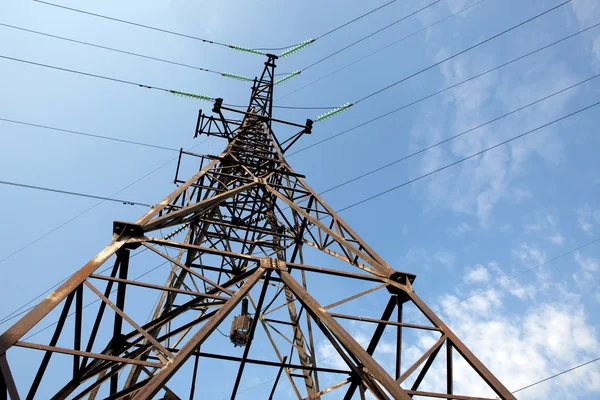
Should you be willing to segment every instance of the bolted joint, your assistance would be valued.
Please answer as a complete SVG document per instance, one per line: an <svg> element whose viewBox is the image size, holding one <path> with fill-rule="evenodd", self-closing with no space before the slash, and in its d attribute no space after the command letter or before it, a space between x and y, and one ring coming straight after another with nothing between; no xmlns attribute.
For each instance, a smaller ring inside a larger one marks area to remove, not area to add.
<svg viewBox="0 0 600 400"><path fill-rule="evenodd" d="M287 270L287 264L283 261L277 259L271 258L263 258L260 263L262 268L268 269L283 270Z"/></svg>
<svg viewBox="0 0 600 400"><path fill-rule="evenodd" d="M417 275L402 272L398 271L393 271L388 278L389 285L387 286L387 290L392 294L396 294L401 298L403 302L407 301L408 297L407 293L414 291L412 285Z"/></svg>
<svg viewBox="0 0 600 400"><path fill-rule="evenodd" d="M144 230L142 226L137 224L127 222L119 221L113 221L113 233L117 240L121 240L127 238L144 237ZM128 249L135 249L141 246L141 243L127 243L124 247Z"/></svg>
<svg viewBox="0 0 600 400"><path fill-rule="evenodd" d="M127 222L119 221L113 221L113 233L119 237L123 236L132 237L140 237L144 236L144 230L142 226L137 224Z"/></svg>

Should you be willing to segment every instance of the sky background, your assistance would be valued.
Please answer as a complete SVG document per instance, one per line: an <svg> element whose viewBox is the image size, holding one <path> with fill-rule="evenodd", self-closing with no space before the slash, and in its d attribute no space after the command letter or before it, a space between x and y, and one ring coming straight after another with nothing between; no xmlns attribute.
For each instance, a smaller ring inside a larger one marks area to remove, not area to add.
<svg viewBox="0 0 600 400"><path fill-rule="evenodd" d="M600 237L600 175L598 106L429 177L342 212L342 216L393 268L418 274L415 290L433 308L445 307L520 272L547 262L544 266L440 312L441 316L511 391L600 356L600 292L597 281L600 265L600 242L572 251ZM459 133L600 73L600 27L446 92L289 157L288 161L319 192L443 139ZM225 144L215 139L192 139L199 107L210 112L211 104L150 90L0 59L0 117L175 148L192 148L199 153L220 153ZM489 0L294 93L299 88L474 2L459 0L443 0L428 9L315 66L275 89L276 105L336 107L358 99L560 3L556 1ZM0 250L0 318L8 314L79 268L110 241L113 220L135 221L146 208L1 185ZM106 196L155 204L172 191L177 153L63 133L0 121L0 180ZM128 1L87 2L66 1L61 4L246 47L283 47L321 34L385 2L337 1L262 1L259 8L254 2ZM599 22L600 1L578 0L359 104L344 113L319 124L294 147L298 150ZM264 58L26 1L6 0L0 4L0 22L221 71L253 77L262 71ZM235 104L247 103L250 85L211 74L57 40L0 26L0 54L170 89L202 93ZM600 77L406 161L325 194L324 199L337 210L594 103L600 100ZM318 41L295 55L277 61L277 73L298 70L425 5L427 0L400 1ZM518 398L597 399L600 392L600 366L598 362L519 393ZM275 117L301 122L317 117L319 110L277 110ZM424 350L429 342L425 339L414 348ZM323 345L319 350L324 357L330 349ZM36 240L70 220L52 233Z"/></svg>

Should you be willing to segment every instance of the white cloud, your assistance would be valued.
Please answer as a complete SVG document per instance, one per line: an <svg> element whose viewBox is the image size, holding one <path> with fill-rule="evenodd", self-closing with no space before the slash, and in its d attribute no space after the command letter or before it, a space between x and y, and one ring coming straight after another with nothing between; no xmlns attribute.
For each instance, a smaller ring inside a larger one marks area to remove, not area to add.
<svg viewBox="0 0 600 400"><path fill-rule="evenodd" d="M342 369L348 368L348 365L344 361L332 344L327 340L323 340L316 345L316 350L320 364L331 368Z"/></svg>
<svg viewBox="0 0 600 400"><path fill-rule="evenodd" d="M596 0L573 0L571 3L572 8L577 19L581 27L588 27L592 24L596 23L600 14L600 3ZM600 61L600 35L597 35L592 41L592 54L596 57L596 61Z"/></svg>
<svg viewBox="0 0 600 400"><path fill-rule="evenodd" d="M589 204L584 204L575 210L577 216L577 220L580 228L585 232L589 234L593 234L593 228L594 218L598 222L600 219L600 210L592 210Z"/></svg>
<svg viewBox="0 0 600 400"><path fill-rule="evenodd" d="M587 24L596 22L598 16L600 16L600 3L596 0L572 0L571 5L574 12L579 22L584 26Z"/></svg>
<svg viewBox="0 0 600 400"><path fill-rule="evenodd" d="M529 225L525 225L524 230L525 233L527 234L532 232L536 232L540 230L541 228L542 227L538 224L527 224Z"/></svg>
<svg viewBox="0 0 600 400"><path fill-rule="evenodd" d="M588 315L579 295L570 292L561 284L560 301L556 301L554 296L545 299L537 298L535 302L522 302L520 307L514 309L507 304L512 295L524 301L529 296L522 293L535 293L537 281L524 287L518 279L493 288L460 302L458 295L446 294L438 298L442 309L438 314L467 346L509 390L515 390L592 359L600 352L600 340L588 320ZM517 395L520 400L546 399L551 400L574 400L600 393L600 365L593 364L522 391ZM458 360L459 355L455 352L454 371L455 393L474 396L495 397L488 387L472 370L466 362ZM404 370L434 344L438 337L435 333L406 329L405 334L403 361ZM506 279L506 275L496 262L491 261L486 266L480 265L465 269L464 282L498 282ZM419 389L426 391L443 391L445 386L445 352L440 352ZM395 347L392 337L384 335L373 357L388 371L393 371ZM334 368L346 368L334 348L324 340L316 348L322 365ZM599 260L578 253L573 256L583 270L596 271L600 269ZM540 260L545 257L539 249L524 244L519 247L525 261ZM351 335L364 347L372 334L356 325ZM409 388L416 373L402 385Z"/></svg>
<svg viewBox="0 0 600 400"><path fill-rule="evenodd" d="M600 260L590 257L586 257L582 255L578 250L574 256L575 261L579 264L579 269L572 275L574 280L581 287L587 287L591 285L595 284L594 276L593 272L597 272L600 267Z"/></svg>
<svg viewBox="0 0 600 400"><path fill-rule="evenodd" d="M561 245L560 246L564 244L566 240L560 233L556 233L551 236L550 237L551 242L557 245Z"/></svg>
<svg viewBox="0 0 600 400"><path fill-rule="evenodd" d="M445 266L448 267L453 266L456 260L456 259L455 255L449 252L445 251L439 251L434 254L434 258Z"/></svg>
<svg viewBox="0 0 600 400"><path fill-rule="evenodd" d="M510 283L506 283L505 289L507 292L521 300L534 300L538 292L538 287L533 284L522 284L520 280L514 279L513 281L511 278ZM494 261L488 263L488 270L492 272L495 276L495 281L499 283L508 281L510 278L498 264Z"/></svg>
<svg viewBox="0 0 600 400"><path fill-rule="evenodd" d="M577 251L574 256L575 259L581 267L582 268L587 271L594 272L598 271L600 265L599 260L591 257L586 257L582 255L579 251Z"/></svg>
<svg viewBox="0 0 600 400"><path fill-rule="evenodd" d="M453 229L449 229L449 231L448 232L456 236L460 236L467 232L472 231L473 229L468 223L463 221L459 224Z"/></svg>
<svg viewBox="0 0 600 400"><path fill-rule="evenodd" d="M409 230L407 226L408 225L403 225L401 232L403 236L407 236L408 234Z"/></svg>
<svg viewBox="0 0 600 400"><path fill-rule="evenodd" d="M512 231L512 226L510 224L506 223L502 225L497 229L504 233L508 233Z"/></svg>
<svg viewBox="0 0 600 400"><path fill-rule="evenodd" d="M473 158L457 167L438 174L430 181L425 190L427 200L426 207L448 207L459 213L475 215L482 227L489 228L493 222L493 211L503 201L514 203L526 201L534 195L518 178L527 171L526 164L540 161L552 168L562 161L564 150L556 128L546 128L540 131ZM429 109L423 112L423 123L415 126L411 129L412 146L420 147L473 128L505 111L512 110L539 99L574 83L577 79L562 61L550 65L534 66L519 77L504 75L500 72L491 73L446 92L442 97L437 115ZM562 112L567 104L577 91L573 90L512 115L506 119L480 128L450 143L448 148L438 148L421 158L418 174L423 174L450 162L473 154L509 138L517 132L524 132L541 125ZM450 85L476 74L496 64L495 55L483 54L476 57L468 55L444 64L440 68L443 79L441 86ZM441 50L435 58L442 58L448 52Z"/></svg>
<svg viewBox="0 0 600 400"><path fill-rule="evenodd" d="M477 265L476 267L472 268L468 268L465 272L464 278L463 278L466 283L487 283L490 279L490 275L488 271L485 267L481 265Z"/></svg>
<svg viewBox="0 0 600 400"><path fill-rule="evenodd" d="M526 243L522 243L517 249L513 250L513 254L524 266L531 267L542 264L546 261L546 255L544 251L538 248L530 246Z"/></svg>
<svg viewBox="0 0 600 400"><path fill-rule="evenodd" d="M588 323L584 307L578 302L545 302L531 305L522 316L510 315L503 307L503 293L510 285L489 291L443 311L442 316L464 342L504 384L510 390L515 390L585 361L595 358L600 350L600 343L594 331ZM600 366L594 364L573 374L567 374L520 392L517 398L524 400L542 398L552 400L577 399L587 394L600 392ZM465 363L455 363L455 393L495 397L481 380L467 371L471 368ZM443 372L437 371L421 390L443 390L445 379ZM441 297L441 306L455 303L457 298L451 295ZM425 351L427 347L416 342L416 353Z"/></svg>

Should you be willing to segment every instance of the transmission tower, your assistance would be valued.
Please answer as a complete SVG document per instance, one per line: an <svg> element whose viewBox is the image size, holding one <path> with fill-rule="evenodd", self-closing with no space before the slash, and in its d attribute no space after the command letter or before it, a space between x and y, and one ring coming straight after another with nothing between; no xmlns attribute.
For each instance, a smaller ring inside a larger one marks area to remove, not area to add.
<svg viewBox="0 0 600 400"><path fill-rule="evenodd" d="M250 374L269 384L262 395L250 394L245 398L345 398L410 399L414 396L447 399L486 399L454 391L454 367L462 374L466 368L501 399L516 399L413 291L415 275L394 270L345 223L286 161L284 155L299 138L311 132L313 121L299 124L272 118L275 57L270 55L260 78L255 79L246 112L225 106L221 98L216 100L212 115L199 114L195 135L217 136L228 141L225 150L218 156L202 156L181 150L175 180L179 187L134 223L116 221L111 243L0 337L0 399L171 399L239 398L254 383L246 377ZM426 335L432 346L415 357L402 343ZM187 181L179 178L184 160L197 159L201 167ZM286 140L280 140L273 130L274 124L291 131ZM358 332L368 332L367 343L360 343ZM406 321L407 314L421 319ZM39 328L50 328L38 335Z"/></svg>

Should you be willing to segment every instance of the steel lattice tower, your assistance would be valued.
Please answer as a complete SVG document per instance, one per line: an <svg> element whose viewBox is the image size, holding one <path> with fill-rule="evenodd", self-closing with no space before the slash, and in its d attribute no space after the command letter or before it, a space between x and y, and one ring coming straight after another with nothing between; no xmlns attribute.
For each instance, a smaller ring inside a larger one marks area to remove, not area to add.
<svg viewBox="0 0 600 400"><path fill-rule="evenodd" d="M377 399L410 399L414 396L447 399L484 399L453 391L453 362L465 362L500 399L516 399L413 291L415 275L394 270L317 195L283 158L285 153L302 135L311 133L312 120L301 125L272 118L275 57L270 55L260 78L255 79L248 108L245 112L224 106L220 98L215 103L212 117L200 113L195 134L219 136L229 143L219 156L201 156L200 170L184 182L176 176L177 189L134 223L115 222L112 242L62 285L0 336L0 399L98 399L200 399L208 386L221 385L226 396L235 399L240 393L240 382L249 368L261 368L262 377L274 379L268 399L277 398L280 382L286 379L294 397L311 399L332 396L365 399L367 391ZM407 363L402 338L419 331L435 335L434 344L418 358ZM444 374L442 389L420 390L437 359ZM49 341L31 342L27 336L52 318L59 318ZM393 333L393 365L382 361L376 352L384 333ZM12 375L24 352L32 353L40 360L25 377ZM147 271L155 258L168 282L158 283L149 276L133 277L136 265ZM325 343L339 357L342 367L332 366L317 357L317 347ZM372 326L366 349L352 336L352 323ZM207 380L204 366L230 365L219 382ZM274 123L295 127L294 134L280 142L273 130ZM402 320L407 306L423 314L423 325ZM138 306L152 304L160 296L147 322ZM345 297L327 305L331 286ZM223 111L240 115L241 119L225 118ZM331 311L335 306L350 311L344 314ZM384 304L383 309L373 310L373 304ZM179 158L195 156L182 151ZM260 355L253 349L263 345ZM376 317L363 316L370 310ZM102 265L112 265L103 273ZM378 302L366 301L374 295ZM162 230L172 232L163 237Z"/></svg>

